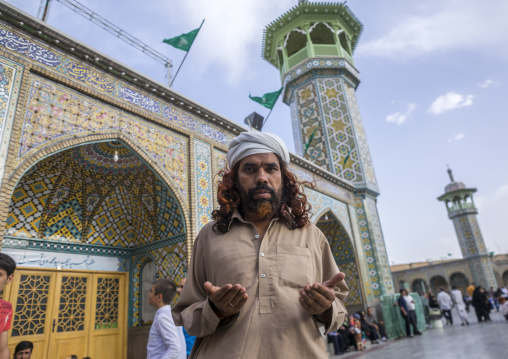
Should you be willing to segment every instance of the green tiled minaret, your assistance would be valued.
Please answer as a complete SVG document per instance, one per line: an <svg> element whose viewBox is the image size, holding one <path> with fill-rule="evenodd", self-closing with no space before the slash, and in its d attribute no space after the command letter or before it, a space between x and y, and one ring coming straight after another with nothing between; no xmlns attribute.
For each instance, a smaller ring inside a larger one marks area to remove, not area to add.
<svg viewBox="0 0 508 359"><path fill-rule="evenodd" d="M357 224L364 239L364 250L368 262L366 266L375 297L392 293L394 289L383 237L377 211L376 201L379 191L355 91L360 82L359 73L354 64L353 53L363 29L363 25L344 3L315 3L300 1L297 5L265 27L263 41L263 57L279 70L282 84L284 88L283 101L290 107L296 150L298 154L355 187Z"/></svg>

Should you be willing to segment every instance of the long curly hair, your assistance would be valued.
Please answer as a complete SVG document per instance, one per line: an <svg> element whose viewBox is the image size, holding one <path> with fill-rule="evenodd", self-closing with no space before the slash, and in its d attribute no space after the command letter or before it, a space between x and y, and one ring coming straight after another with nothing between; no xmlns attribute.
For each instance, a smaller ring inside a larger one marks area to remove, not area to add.
<svg viewBox="0 0 508 359"><path fill-rule="evenodd" d="M282 194L281 205L276 216L284 223L292 229L305 227L310 224L311 211L312 207L308 201L303 188L304 184L314 189L315 184L307 181L298 181L295 175L289 171L286 164L277 156L279 161L282 181ZM238 178L239 162L231 169L227 169L219 172L218 176L223 178L218 183L217 197L220 208L212 211L212 217L215 222L212 229L217 233L224 233L228 232L228 227L235 209L241 210L241 201L240 190L238 184Z"/></svg>

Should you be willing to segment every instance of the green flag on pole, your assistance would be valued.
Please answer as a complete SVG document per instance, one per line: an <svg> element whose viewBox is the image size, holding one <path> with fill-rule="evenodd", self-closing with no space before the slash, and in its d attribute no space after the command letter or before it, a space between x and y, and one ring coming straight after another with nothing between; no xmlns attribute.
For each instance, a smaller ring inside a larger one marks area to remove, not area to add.
<svg viewBox="0 0 508 359"><path fill-rule="evenodd" d="M200 28L194 30L184 34L168 39L164 39L163 42L168 44L178 49L188 52L194 41L200 29Z"/></svg>
<svg viewBox="0 0 508 359"><path fill-rule="evenodd" d="M347 154L345 158L344 157L343 165L345 166L347 162L348 161L352 151L353 151L354 148L352 148Z"/></svg>
<svg viewBox="0 0 508 359"><path fill-rule="evenodd" d="M305 145L305 153L306 153L317 131L318 127L316 125L316 127L310 136L308 141Z"/></svg>
<svg viewBox="0 0 508 359"><path fill-rule="evenodd" d="M267 93L265 94L261 97L254 97L249 94L249 98L267 108L271 110L272 110L275 104L283 89L282 87L280 90L271 93Z"/></svg>

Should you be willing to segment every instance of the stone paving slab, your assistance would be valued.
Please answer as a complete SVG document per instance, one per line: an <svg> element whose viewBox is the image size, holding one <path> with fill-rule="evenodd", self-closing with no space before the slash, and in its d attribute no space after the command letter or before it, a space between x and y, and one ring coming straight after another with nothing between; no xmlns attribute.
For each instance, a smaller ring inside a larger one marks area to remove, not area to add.
<svg viewBox="0 0 508 359"><path fill-rule="evenodd" d="M446 326L442 329L433 329L427 330L419 337L398 339L387 343L375 345L368 344L368 349L361 352L350 352L340 356L333 355L329 357L335 359L369 358L374 359L449 359L463 358L468 359L508 359L508 322L499 312L491 312L491 322L478 323L473 308L468 315L469 326L461 326L457 313L453 309L454 326Z"/></svg>

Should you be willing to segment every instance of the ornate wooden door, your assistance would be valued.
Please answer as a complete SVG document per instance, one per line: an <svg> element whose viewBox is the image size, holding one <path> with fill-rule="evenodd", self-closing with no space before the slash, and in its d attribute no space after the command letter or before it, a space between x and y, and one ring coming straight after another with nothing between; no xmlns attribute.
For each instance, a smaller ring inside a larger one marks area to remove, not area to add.
<svg viewBox="0 0 508 359"><path fill-rule="evenodd" d="M126 306L127 290L125 273L112 273L18 269L9 292L5 292L5 298L13 304L14 312L12 330L10 331L9 346L12 354L15 345L22 340L31 340L34 344L34 359L62 359L72 354L82 357L89 356L95 359L123 359L126 355L127 314Z"/></svg>
<svg viewBox="0 0 508 359"><path fill-rule="evenodd" d="M88 334L90 330L90 322L87 317L91 311L92 289L92 274L67 272L65 273L57 273L56 288L56 294L51 315L51 327L49 338L48 358L62 359L73 354L81 358L87 355L88 343Z"/></svg>
<svg viewBox="0 0 508 359"><path fill-rule="evenodd" d="M126 357L127 340L127 319L125 314L127 313L127 301L128 295L126 281L126 276L122 274L94 274L94 280L93 287L96 291L93 297L93 307L90 320L94 327L90 329L89 356L94 359L101 359L122 358Z"/></svg>
<svg viewBox="0 0 508 359"><path fill-rule="evenodd" d="M9 349L12 354L16 344L24 339L34 343L34 359L38 359L45 358L48 350L49 338L49 331L52 318L51 316L52 306L54 299L56 271L29 271L18 269L15 274L13 282L7 286L4 295L4 299L12 303L14 314L12 324L12 328L9 332Z"/></svg>

